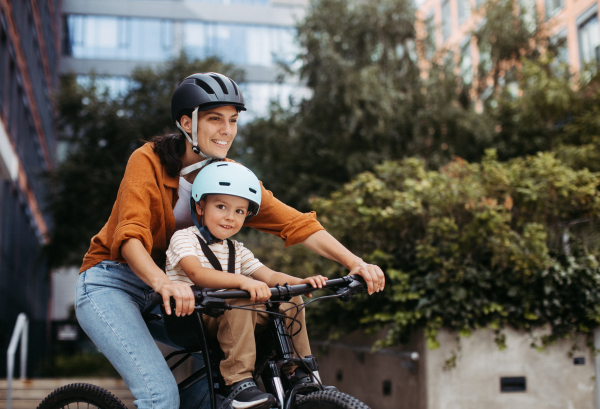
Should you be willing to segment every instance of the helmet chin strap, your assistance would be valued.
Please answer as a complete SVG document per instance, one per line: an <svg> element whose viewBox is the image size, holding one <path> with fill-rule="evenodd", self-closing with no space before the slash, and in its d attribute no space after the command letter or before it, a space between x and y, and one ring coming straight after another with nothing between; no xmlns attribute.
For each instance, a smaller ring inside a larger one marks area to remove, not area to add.
<svg viewBox="0 0 600 409"><path fill-rule="evenodd" d="M204 167L214 158L210 156L205 154L199 149L198 144L197 128L198 122L198 111L199 107L196 107L192 113L192 137L186 132L178 121L176 121L176 125L183 133L187 139L192 145L192 149L194 153L198 154L204 158L205 160L195 163L186 167L181 169L180 175L184 176L198 169Z"/></svg>
<svg viewBox="0 0 600 409"><path fill-rule="evenodd" d="M199 222L194 211L195 206L195 202L193 198L190 198L190 204L191 216L194 224L198 229L200 233L208 245L212 244L216 242L222 242L223 240L215 237L209 230L206 226L201 226L202 222ZM200 217L202 221L202 216L200 216Z"/></svg>

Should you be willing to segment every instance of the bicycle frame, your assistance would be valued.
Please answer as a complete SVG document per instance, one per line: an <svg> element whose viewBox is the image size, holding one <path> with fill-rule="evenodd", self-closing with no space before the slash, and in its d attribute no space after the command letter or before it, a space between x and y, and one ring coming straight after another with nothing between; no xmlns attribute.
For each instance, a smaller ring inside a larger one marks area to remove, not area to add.
<svg viewBox="0 0 600 409"><path fill-rule="evenodd" d="M277 398L279 409L293 409L297 394L315 391L322 389L316 360L312 355L304 358L294 358L290 335L287 331L285 320L279 312L279 304L290 300L293 296L306 294L315 290L312 286L307 284L294 286L284 285L271 288L272 297L265 304L272 317L269 321L269 327L265 330L274 335L275 341L275 356L268 359L257 375L260 375L266 390ZM215 317L220 315L232 307L226 304L225 299L242 298L249 298L249 294L244 290L224 291L216 291L193 287L196 301L195 313L186 317L177 317L173 314L167 316L161 304L161 308L169 337L176 344L185 349L166 356L167 361L176 355L187 354L172 366L172 371L195 353L201 352L204 358L205 366L188 377L178 385L180 394L207 376L212 409L220 409L226 399L216 393L225 386L218 372L219 360L209 342L202 321L202 313ZM330 280L325 283L324 288L337 290L335 296L347 302L354 294L365 291L364 282L359 276L347 276L342 278ZM281 369L289 365L300 365L309 369L316 382L309 384L301 384L285 390L282 381ZM156 294L156 304L160 302L160 295ZM189 328L193 328L192 334Z"/></svg>

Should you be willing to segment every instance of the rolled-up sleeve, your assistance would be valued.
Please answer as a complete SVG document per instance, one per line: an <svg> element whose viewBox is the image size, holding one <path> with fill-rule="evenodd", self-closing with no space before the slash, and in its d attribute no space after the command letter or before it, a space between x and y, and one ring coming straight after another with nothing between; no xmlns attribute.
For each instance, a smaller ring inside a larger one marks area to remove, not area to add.
<svg viewBox="0 0 600 409"><path fill-rule="evenodd" d="M153 208L156 207L155 198L160 198L160 192L155 178L151 176L154 172L152 165L143 156L134 154L131 157L119 190L114 208L117 212L116 226L110 248L111 260L122 259L121 246L124 241L134 238L140 240L148 253L152 254L153 244L153 237L152 224L156 224L152 214Z"/></svg>
<svg viewBox="0 0 600 409"><path fill-rule="evenodd" d="M258 215L249 219L245 226L254 228L260 231L272 234L277 236L284 240L286 247L302 242L311 235L320 230L324 230L323 226L318 222L315 212L302 213L291 207L286 205L274 197L271 191L264 188L261 182L261 206Z"/></svg>

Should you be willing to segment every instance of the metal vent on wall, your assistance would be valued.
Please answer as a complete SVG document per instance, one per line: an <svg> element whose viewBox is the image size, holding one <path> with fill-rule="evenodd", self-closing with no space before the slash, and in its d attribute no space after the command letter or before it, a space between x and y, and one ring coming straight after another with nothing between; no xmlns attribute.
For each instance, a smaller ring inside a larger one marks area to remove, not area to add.
<svg viewBox="0 0 600 409"><path fill-rule="evenodd" d="M516 392L526 392L526 377L500 377L500 391L505 393Z"/></svg>

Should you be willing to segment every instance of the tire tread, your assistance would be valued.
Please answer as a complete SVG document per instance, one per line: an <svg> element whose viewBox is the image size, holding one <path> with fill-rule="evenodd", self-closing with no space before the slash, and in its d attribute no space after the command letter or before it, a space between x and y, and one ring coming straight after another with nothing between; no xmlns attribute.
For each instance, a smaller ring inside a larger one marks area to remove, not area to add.
<svg viewBox="0 0 600 409"><path fill-rule="evenodd" d="M82 402L87 402L104 409L128 409L118 398L108 391L98 386L84 383L74 383L58 388L49 395L38 405L37 409L60 409L69 403Z"/></svg>
<svg viewBox="0 0 600 409"><path fill-rule="evenodd" d="M322 391L318 391L299 398L296 403L296 409L316 409L321 407L328 408L353 409L371 409L367 405L354 397L339 391L327 390Z"/></svg>

